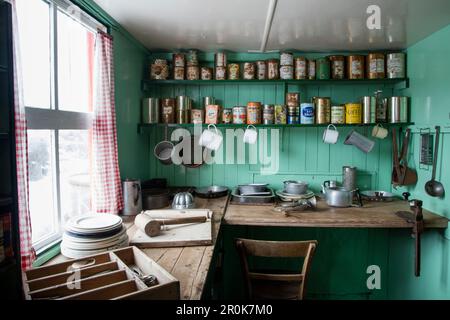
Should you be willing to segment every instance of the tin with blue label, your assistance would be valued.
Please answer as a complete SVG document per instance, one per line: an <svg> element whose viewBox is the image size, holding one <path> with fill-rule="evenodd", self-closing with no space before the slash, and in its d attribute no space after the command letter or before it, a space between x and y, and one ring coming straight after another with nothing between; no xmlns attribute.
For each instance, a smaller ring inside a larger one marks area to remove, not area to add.
<svg viewBox="0 0 450 320"><path fill-rule="evenodd" d="M300 124L314 124L315 122L315 117L314 104L310 103L302 103L301 106Z"/></svg>

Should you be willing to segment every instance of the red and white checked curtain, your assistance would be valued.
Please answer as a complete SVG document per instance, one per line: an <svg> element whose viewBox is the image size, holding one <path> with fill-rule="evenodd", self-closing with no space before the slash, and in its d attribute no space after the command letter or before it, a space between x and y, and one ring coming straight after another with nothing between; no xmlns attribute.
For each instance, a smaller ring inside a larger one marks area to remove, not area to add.
<svg viewBox="0 0 450 320"><path fill-rule="evenodd" d="M93 138L93 198L92 205L94 213L103 213L118 214L123 207L122 191L118 160L115 105L114 82L113 51L113 40L111 36L99 30L96 37L96 70L95 74L96 78L96 85L94 103Z"/></svg>
<svg viewBox="0 0 450 320"><path fill-rule="evenodd" d="M15 0L7 0L12 6L13 53L14 59L13 63L14 77L14 108L15 130L16 154L17 184L18 210L19 233L21 264L23 270L30 268L35 258L35 252L32 246L31 225L31 221L29 207L29 190L28 161L27 134L26 117L23 97L22 78L20 59L18 24L16 10Z"/></svg>

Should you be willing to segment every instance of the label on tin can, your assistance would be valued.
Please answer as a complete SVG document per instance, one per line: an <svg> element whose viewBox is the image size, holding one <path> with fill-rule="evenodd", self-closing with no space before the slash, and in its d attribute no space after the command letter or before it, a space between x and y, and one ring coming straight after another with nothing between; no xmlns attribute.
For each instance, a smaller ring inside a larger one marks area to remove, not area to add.
<svg viewBox="0 0 450 320"><path fill-rule="evenodd" d="M185 55L181 53L177 53L173 54L173 61L174 67L184 67L185 65Z"/></svg>
<svg viewBox="0 0 450 320"><path fill-rule="evenodd" d="M286 105L289 107L297 107L299 106L300 98L300 94L298 93L287 93L286 96Z"/></svg>
<svg viewBox="0 0 450 320"><path fill-rule="evenodd" d="M299 118L298 116L294 116L288 115L287 118L287 124L299 124Z"/></svg>
<svg viewBox="0 0 450 320"><path fill-rule="evenodd" d="M251 105L247 106L247 124L260 124L261 122L261 107L259 106L254 105Z"/></svg>
<svg viewBox="0 0 450 320"><path fill-rule="evenodd" d="M258 61L256 62L257 70L257 79L260 80L265 80L267 76L267 72L266 63L265 61Z"/></svg>
<svg viewBox="0 0 450 320"><path fill-rule="evenodd" d="M273 79L277 79L279 78L279 74L278 61L276 60L269 60L267 63L268 75L268 79L273 80Z"/></svg>
<svg viewBox="0 0 450 320"><path fill-rule="evenodd" d="M198 66L198 54L197 50L190 50L187 55L187 65L190 66Z"/></svg>
<svg viewBox="0 0 450 320"><path fill-rule="evenodd" d="M357 60L352 60L351 63L351 74L355 76L359 76L362 75L362 65L361 61Z"/></svg>
<svg viewBox="0 0 450 320"><path fill-rule="evenodd" d="M215 70L215 79L218 80L225 80L226 78L226 67L217 66Z"/></svg>
<svg viewBox="0 0 450 320"><path fill-rule="evenodd" d="M240 76L240 68L239 64L228 64L228 79L231 80L238 80Z"/></svg>
<svg viewBox="0 0 450 320"><path fill-rule="evenodd" d="M263 123L266 124L273 124L274 122L275 117L274 114L274 106L272 105L265 105L263 109Z"/></svg>
<svg viewBox="0 0 450 320"><path fill-rule="evenodd" d="M283 66L292 66L293 64L293 54L288 52L284 52L280 54L280 65Z"/></svg>
<svg viewBox="0 0 450 320"><path fill-rule="evenodd" d="M246 62L245 64L244 62L244 69L243 78L246 80L250 80L254 79L255 75L255 64L250 62Z"/></svg>
<svg viewBox="0 0 450 320"><path fill-rule="evenodd" d="M188 66L187 69L187 80L198 80L199 78L199 67L197 66Z"/></svg>
<svg viewBox="0 0 450 320"><path fill-rule="evenodd" d="M306 60L300 59L296 59L295 62L295 79L305 79L307 75L307 71Z"/></svg>
<svg viewBox="0 0 450 320"><path fill-rule="evenodd" d="M314 105L311 103L302 103L301 106L300 124L314 124L315 120L315 118Z"/></svg>
<svg viewBox="0 0 450 320"><path fill-rule="evenodd" d="M223 109L222 116L222 122L225 124L229 124L233 122L233 113L232 109Z"/></svg>
<svg viewBox="0 0 450 320"><path fill-rule="evenodd" d="M177 80L184 80L185 72L185 68L183 67L175 67L174 70L174 79Z"/></svg>
<svg viewBox="0 0 450 320"><path fill-rule="evenodd" d="M361 122L361 114L362 108L361 104L353 103L349 103L351 104L346 104L346 123L349 124L360 124Z"/></svg>
<svg viewBox="0 0 450 320"><path fill-rule="evenodd" d="M205 111L205 123L208 124L216 124L219 122L220 106L218 105L207 105Z"/></svg>
<svg viewBox="0 0 450 320"><path fill-rule="evenodd" d="M340 79L344 78L344 61L342 60L335 60L333 61L332 62L333 74L335 77L336 78Z"/></svg>
<svg viewBox="0 0 450 320"><path fill-rule="evenodd" d="M191 112L191 122L194 124L202 124L203 122L203 110L199 109L192 109Z"/></svg>
<svg viewBox="0 0 450 320"><path fill-rule="evenodd" d="M316 62L313 60L309 60L308 63L308 75L309 79L313 79L315 78L316 70Z"/></svg>
<svg viewBox="0 0 450 320"><path fill-rule="evenodd" d="M344 124L345 122L345 106L338 105L340 106L332 106L331 109L331 123L334 124Z"/></svg>
<svg viewBox="0 0 450 320"><path fill-rule="evenodd" d="M165 123L173 123L174 121L174 107L172 106L163 106L162 111L162 122Z"/></svg>
<svg viewBox="0 0 450 320"><path fill-rule="evenodd" d="M387 70L389 77L393 78L393 77L397 78L404 77L405 68L404 63L404 59L403 55L390 55L388 56L387 65Z"/></svg>
<svg viewBox="0 0 450 320"><path fill-rule="evenodd" d="M384 73L384 59L372 59L369 64L369 72L372 73Z"/></svg>
<svg viewBox="0 0 450 320"><path fill-rule="evenodd" d="M294 79L293 78L293 67L292 65L288 66L285 65L280 67L280 78L286 80Z"/></svg>
<svg viewBox="0 0 450 320"><path fill-rule="evenodd" d="M233 108L233 123L236 124L245 124L247 120L246 109L246 107L245 107L238 106Z"/></svg>
<svg viewBox="0 0 450 320"><path fill-rule="evenodd" d="M287 115L286 106L282 105L275 105L274 108L274 110L275 124L286 124L287 120Z"/></svg>
<svg viewBox="0 0 450 320"><path fill-rule="evenodd" d="M212 80L212 69L207 67L202 67L201 70L201 79L204 80Z"/></svg>
<svg viewBox="0 0 450 320"><path fill-rule="evenodd" d="M218 67L226 67L227 63L227 58L226 53L222 52L219 52L215 54L215 66Z"/></svg>

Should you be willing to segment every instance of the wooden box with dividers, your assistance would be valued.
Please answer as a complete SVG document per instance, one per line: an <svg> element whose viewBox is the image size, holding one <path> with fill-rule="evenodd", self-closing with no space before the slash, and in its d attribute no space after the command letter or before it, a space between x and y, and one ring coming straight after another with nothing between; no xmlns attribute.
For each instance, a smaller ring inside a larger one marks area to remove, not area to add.
<svg viewBox="0 0 450 320"><path fill-rule="evenodd" d="M31 300L49 299L54 300L124 300L128 299L145 300L180 300L180 282L139 249L135 247L127 247L79 259L71 260L62 263L31 269L24 273L24 288L26 299Z"/></svg>

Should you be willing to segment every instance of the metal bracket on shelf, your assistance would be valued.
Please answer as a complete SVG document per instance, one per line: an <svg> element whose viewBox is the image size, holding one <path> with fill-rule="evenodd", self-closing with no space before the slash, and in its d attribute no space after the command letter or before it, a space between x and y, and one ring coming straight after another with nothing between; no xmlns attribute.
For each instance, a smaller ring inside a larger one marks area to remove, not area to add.
<svg viewBox="0 0 450 320"><path fill-rule="evenodd" d="M410 87L409 82L409 78L407 78L402 81L394 85L394 89L397 90L401 90L408 89Z"/></svg>

